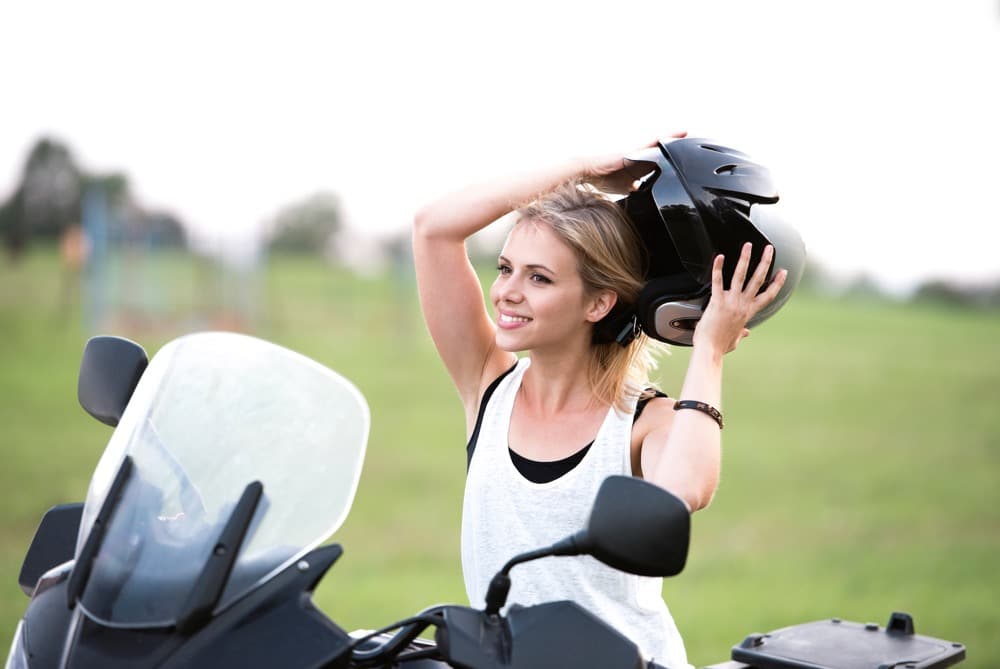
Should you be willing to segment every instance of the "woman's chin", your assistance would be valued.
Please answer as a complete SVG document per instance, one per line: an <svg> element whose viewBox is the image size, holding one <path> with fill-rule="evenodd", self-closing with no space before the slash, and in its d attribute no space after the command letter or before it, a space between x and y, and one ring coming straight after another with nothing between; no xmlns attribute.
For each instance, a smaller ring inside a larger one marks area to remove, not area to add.
<svg viewBox="0 0 1000 669"><path fill-rule="evenodd" d="M526 341L523 337L517 336L510 332L499 328L496 333L495 340L496 347L500 350L513 353L517 353L528 349Z"/></svg>

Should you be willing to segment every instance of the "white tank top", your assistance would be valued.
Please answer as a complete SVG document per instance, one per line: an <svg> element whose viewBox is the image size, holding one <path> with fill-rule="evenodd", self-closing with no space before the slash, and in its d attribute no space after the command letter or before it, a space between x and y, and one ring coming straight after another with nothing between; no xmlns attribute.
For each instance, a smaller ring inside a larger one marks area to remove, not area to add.
<svg viewBox="0 0 1000 669"><path fill-rule="evenodd" d="M500 383L486 405L466 480L462 525L462 560L466 589L472 607L485 607L485 594L491 579L513 555L550 545L586 527L590 510L600 484L610 475L631 475L630 445L633 416L610 409L589 451L573 469L552 482L536 484L523 477L513 465L508 450L508 431L515 398L530 360L524 357ZM526 606L549 601L573 600L635 642L645 657L674 669L689 667L683 642L662 596L662 579L631 575L611 568L588 556L550 557L515 566L511 572L512 585L507 602Z"/></svg>

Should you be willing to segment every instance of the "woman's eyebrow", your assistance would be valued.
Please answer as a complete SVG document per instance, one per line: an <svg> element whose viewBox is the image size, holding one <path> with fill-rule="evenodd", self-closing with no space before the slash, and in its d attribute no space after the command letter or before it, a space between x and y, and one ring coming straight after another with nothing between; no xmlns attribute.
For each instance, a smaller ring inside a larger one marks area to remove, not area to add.
<svg viewBox="0 0 1000 669"><path fill-rule="evenodd" d="M524 267L531 270L536 270L540 269L554 275L558 274L554 270L542 264L533 263L531 264L525 264ZM506 256L500 255L498 259L500 262L504 262L513 265L513 263Z"/></svg>

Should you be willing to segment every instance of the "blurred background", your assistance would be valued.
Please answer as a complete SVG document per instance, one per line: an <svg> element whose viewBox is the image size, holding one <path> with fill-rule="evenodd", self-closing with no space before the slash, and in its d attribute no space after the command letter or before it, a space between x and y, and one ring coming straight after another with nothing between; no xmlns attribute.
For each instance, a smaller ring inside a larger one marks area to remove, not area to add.
<svg viewBox="0 0 1000 669"><path fill-rule="evenodd" d="M216 3L36 2L4 7L0 35L4 94L0 106L0 354L0 633L11 633L27 602L16 584L17 571L41 513L54 504L81 499L109 432L75 405L76 374L85 339L96 333L124 334L153 352L179 333L215 328L253 333L304 353L352 378L371 403L374 429L353 514L336 536L347 552L319 589L318 603L346 629L379 627L435 602L465 602L457 552L465 437L459 404L421 322L410 260L408 223L419 204L461 184L575 155L630 149L680 129L742 149L773 169L786 209L811 253L807 274L795 298L727 360L724 477L713 507L696 515L690 567L664 589L696 666L723 660L744 635L829 616L884 624L894 609L914 614L917 632L965 642L969 666L988 667L1000 653L1000 351L1000 219L991 200L998 184L1000 7L996 0L810 3L717 1L706 2L536 3ZM679 348L660 365L659 382L668 393L678 391L687 353ZM469 245L488 283L500 237L486 233Z"/></svg>

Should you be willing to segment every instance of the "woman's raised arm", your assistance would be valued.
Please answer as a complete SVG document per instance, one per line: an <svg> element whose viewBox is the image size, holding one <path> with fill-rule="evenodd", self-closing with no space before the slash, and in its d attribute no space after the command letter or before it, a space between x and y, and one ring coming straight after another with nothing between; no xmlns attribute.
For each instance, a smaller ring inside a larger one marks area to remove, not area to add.
<svg viewBox="0 0 1000 669"><path fill-rule="evenodd" d="M773 247L767 246L754 272L748 277L751 248L749 243L744 245L729 290L724 290L722 277L723 257L718 255L713 263L711 299L704 315L696 327L692 352L679 400L693 400L721 409L723 356L735 349L741 339L749 335L745 324L776 297L787 277L787 272L783 269L777 272L773 281L761 292L774 252ZM721 425L703 411L684 410L677 413L664 423L665 428L652 431L642 444L641 465L644 478L665 488L684 500L694 512L709 504L718 484L721 456Z"/></svg>
<svg viewBox="0 0 1000 669"><path fill-rule="evenodd" d="M625 166L624 152L564 161L560 164L469 186L445 196L427 205L416 215L413 228L413 250L420 300L429 331L440 355L461 396L468 419L474 421L479 399L486 385L513 364L515 355L495 348L495 331L482 295L482 288L467 255L465 239L513 210L566 181L579 178L600 183L607 177L613 179ZM682 137L686 133L676 133L673 137Z"/></svg>
<svg viewBox="0 0 1000 669"><path fill-rule="evenodd" d="M474 416L483 387L510 366L515 360L515 354L495 349L495 331L483 298L482 288L471 264L465 246L468 237L542 193L568 180L594 173L594 161L572 160L559 165L470 186L441 198L424 207L416 216L413 227L413 251L420 301L429 331L440 355L459 392L467 413Z"/></svg>

